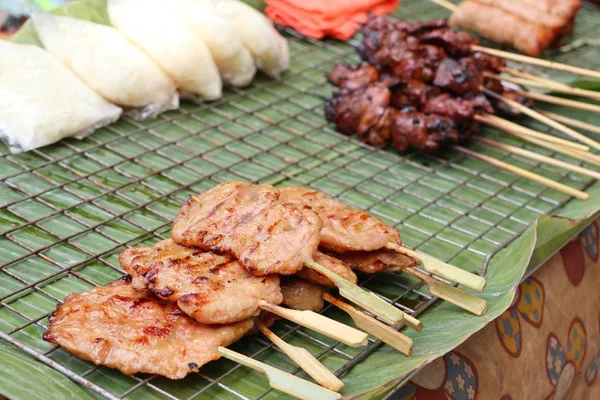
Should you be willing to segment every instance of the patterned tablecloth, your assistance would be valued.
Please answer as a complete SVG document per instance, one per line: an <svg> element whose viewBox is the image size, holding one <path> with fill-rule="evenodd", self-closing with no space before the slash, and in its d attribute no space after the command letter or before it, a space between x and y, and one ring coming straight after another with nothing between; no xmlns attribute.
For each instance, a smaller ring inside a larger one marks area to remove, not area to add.
<svg viewBox="0 0 600 400"><path fill-rule="evenodd" d="M600 399L600 294L600 219L587 228L573 241L568 244L535 273L521 284L511 307L492 323L456 349L425 368L408 384L390 397L396 400L433 400L450 399L461 400L484 399L515 400L528 399Z"/></svg>

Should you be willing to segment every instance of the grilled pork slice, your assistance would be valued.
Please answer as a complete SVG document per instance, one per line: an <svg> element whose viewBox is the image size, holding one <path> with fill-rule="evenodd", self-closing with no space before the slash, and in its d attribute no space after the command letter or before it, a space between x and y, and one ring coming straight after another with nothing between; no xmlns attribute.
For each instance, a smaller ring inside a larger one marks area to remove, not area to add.
<svg viewBox="0 0 600 400"><path fill-rule="evenodd" d="M296 310L308 310L316 312L321 311L324 305L323 295L327 290L325 287L309 282L305 280L292 277L283 277L281 283L281 288L283 295L283 305Z"/></svg>
<svg viewBox="0 0 600 400"><path fill-rule="evenodd" d="M125 277L106 286L94 288L87 292L70 294L51 316L48 330L44 334L44 340L61 346L80 358L89 360L96 364L118 369L125 374L146 373L157 374L173 379L180 379L192 372L197 372L202 365L219 358L217 351L218 346L226 346L240 338L254 326L251 319L228 325L209 326L197 323L181 312L176 304L159 302L148 290L137 290L131 287L131 277Z"/></svg>
<svg viewBox="0 0 600 400"><path fill-rule="evenodd" d="M373 274L380 271L391 270L400 270L412 267L418 264L413 259L405 255L397 253L393 251L385 249L366 252L365 251L351 252L347 252L337 255L337 257L349 264L352 268L369 274Z"/></svg>
<svg viewBox="0 0 600 400"><path fill-rule="evenodd" d="M299 207L309 207L319 215L323 222L320 238L320 247L338 253L342 253L346 251L370 251L384 248L389 241L401 244L400 233L395 229L387 225L363 211L353 210L339 201L327 197L324 193L301 187L288 187L281 189L281 200L293 204Z"/></svg>
<svg viewBox="0 0 600 400"><path fill-rule="evenodd" d="M207 324L224 324L243 320L259 314L258 301L264 300L270 303L279 304L282 300L278 275L271 275L267 277L254 277L235 259L227 255L220 255L176 244L170 239L159 242L153 248L130 248L123 251L119 258L121 266L134 277L133 286L137 288L148 289L161 299L175 302L183 312L199 322Z"/></svg>
<svg viewBox="0 0 600 400"><path fill-rule="evenodd" d="M357 277L350 266L344 262L336 258L318 251L312 256L315 262L328 269L350 282L356 284L357 282ZM298 271L296 275L301 278L317 284L333 288L335 287L334 283L326 277L309 268L303 268L302 270Z"/></svg>
<svg viewBox="0 0 600 400"><path fill-rule="evenodd" d="M192 197L183 207L173 224L172 239L182 245L220 253L226 252L234 255L253 276L262 276L275 273L287 275L297 272L305 263L311 259L319 244L319 233L323 224L318 216L309 209L302 209L290 204L285 204L279 200L279 191L271 185L255 185L237 182L228 182L216 186L198 196Z"/></svg>

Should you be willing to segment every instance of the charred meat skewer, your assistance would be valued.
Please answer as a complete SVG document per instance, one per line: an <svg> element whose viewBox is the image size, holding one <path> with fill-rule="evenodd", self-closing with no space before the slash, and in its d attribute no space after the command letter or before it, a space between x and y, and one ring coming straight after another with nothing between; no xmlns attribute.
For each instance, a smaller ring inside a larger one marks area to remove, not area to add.
<svg viewBox="0 0 600 400"><path fill-rule="evenodd" d="M80 358L89 360L96 364L118 369L125 374L146 373L162 375L171 379L183 379L188 373L197 372L201 366L220 357L217 351L219 346L227 346L245 335L253 326L252 320L248 319L228 325L206 325L195 322L186 315L173 303L168 304L157 300L149 290L136 290L131 285L131 277L124 277L106 286L96 287L87 292L70 294L51 316L48 329L44 334L44 340L61 346Z"/></svg>
<svg viewBox="0 0 600 400"><path fill-rule="evenodd" d="M132 286L138 289L149 289L160 299L175 302L182 311L198 322L208 324L223 324L240 321L258 315L260 311L258 303L261 299L274 304L280 304L282 300L279 284L279 276L275 274L264 277L254 277L235 259L227 255L221 255L179 245L168 239L158 243L151 248L130 248L123 251L119 258L120 264L133 278Z"/></svg>

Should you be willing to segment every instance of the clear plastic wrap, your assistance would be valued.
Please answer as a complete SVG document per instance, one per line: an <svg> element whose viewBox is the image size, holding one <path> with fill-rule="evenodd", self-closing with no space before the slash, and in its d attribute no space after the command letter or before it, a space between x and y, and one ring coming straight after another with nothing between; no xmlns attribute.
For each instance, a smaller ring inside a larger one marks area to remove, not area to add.
<svg viewBox="0 0 600 400"><path fill-rule="evenodd" d="M210 52L205 43L192 32L180 17L174 5L157 0L107 0L108 12L112 25L156 62L175 81L182 95L200 96L203 100L216 100L222 96L222 82L217 68Z"/></svg>
<svg viewBox="0 0 600 400"><path fill-rule="evenodd" d="M36 46L16 44L0 40L0 57L2 64L0 75L0 137L7 142L12 152L26 151L47 145L66 137L82 137L101 127L117 120L121 114L122 109L110 103L91 90L70 71L48 52Z"/></svg>
<svg viewBox="0 0 600 400"><path fill-rule="evenodd" d="M245 46L251 53L259 69L270 76L278 79L281 73L289 67L289 53L287 41L277 32L268 18L258 11L251 7L243 3L236 0L204 0L212 3L214 12L218 15L231 21L235 26Z"/></svg>
<svg viewBox="0 0 600 400"><path fill-rule="evenodd" d="M56 16L48 14L34 13L32 17L37 32L45 48L84 82L91 89L109 101L123 107L133 108L127 112L139 118L146 118L158 115L161 111L178 108L178 97L175 84L162 70L159 66L121 35L118 31L111 27L73 18Z"/></svg>
<svg viewBox="0 0 600 400"><path fill-rule="evenodd" d="M256 66L250 52L244 45L235 27L230 21L215 14L210 1L206 0L175 0L174 4L178 5L180 14L190 28L208 47L214 59L224 83L240 87L250 84L256 72Z"/></svg>

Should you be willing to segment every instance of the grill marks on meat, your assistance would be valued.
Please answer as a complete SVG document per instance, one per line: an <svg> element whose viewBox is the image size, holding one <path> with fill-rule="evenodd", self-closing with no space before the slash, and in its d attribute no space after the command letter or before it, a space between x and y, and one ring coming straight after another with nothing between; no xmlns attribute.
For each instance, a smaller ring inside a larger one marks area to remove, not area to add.
<svg viewBox="0 0 600 400"><path fill-rule="evenodd" d="M235 259L227 255L221 255L179 245L168 239L160 242L151 248L130 248L123 251L119 256L120 265L133 277L133 287L150 290L161 299L175 302L183 312L199 322L207 324L224 324L243 320L258 315L260 311L258 303L261 299L278 305L283 299L279 287L279 275L272 275L265 277L254 277Z"/></svg>
<svg viewBox="0 0 600 400"><path fill-rule="evenodd" d="M320 247L337 253L362 250L367 251L384 248L389 241L401 244L400 233L395 229L387 225L363 211L354 210L337 200L329 198L321 192L301 187L287 187L281 189L281 199L300 207L308 207L318 214L323 221L323 226L320 237Z"/></svg>
<svg viewBox="0 0 600 400"><path fill-rule="evenodd" d="M481 95L477 95L471 98L455 97L445 93L432 98L425 103L422 109L424 113L431 114L436 114L447 117L454 121L472 120L477 113L493 113L494 109L485 96Z"/></svg>
<svg viewBox="0 0 600 400"><path fill-rule="evenodd" d="M351 283L356 284L357 282L357 277L350 266L344 262L332 256L323 253L318 250L313 256L313 261L335 273ZM297 276L310 282L324 286L334 288L336 287L334 283L326 277L309 268L304 268L296 273Z"/></svg>
<svg viewBox="0 0 600 400"><path fill-rule="evenodd" d="M459 60L455 60L450 58L446 58L440 62L435 73L435 77L432 83L436 86L452 92L458 95L466 95L472 93L478 93L483 82L483 78L481 73L474 62L471 58L463 58Z"/></svg>
<svg viewBox="0 0 600 400"><path fill-rule="evenodd" d="M305 280L292 277L282 277L281 286L281 290L283 294L283 305L292 309L299 310L307 310L317 312L321 311L324 305L323 293L326 293L326 288L322 286L309 282Z"/></svg>
<svg viewBox="0 0 600 400"><path fill-rule="evenodd" d="M62 346L77 357L91 361L95 364L118 369L126 375L138 373L158 374L171 379L180 379L192 372L197 372L200 367L208 362L219 358L217 351L218 346L226 346L240 338L253 327L253 323L250 319L228 325L209 326L197 323L181 312L175 304L166 304L155 299L148 290L135 290L130 284L132 278L126 277L106 286L96 287L87 292L70 294L53 314L47 331L44 335L44 340Z"/></svg>
<svg viewBox="0 0 600 400"><path fill-rule="evenodd" d="M350 265L354 269L358 270L365 273L372 274L386 270L395 271L413 267L417 265L414 259L402 254L397 253L393 251L385 249L367 252L363 251L353 252L347 252L339 254L338 257Z"/></svg>
<svg viewBox="0 0 600 400"><path fill-rule="evenodd" d="M428 115L418 112L401 112L396 110L392 110L391 125L391 137L394 148L403 153L414 147L423 153L433 153L439 150L441 146L457 143L459 139L458 133L452 120L439 115Z"/></svg>
<svg viewBox="0 0 600 400"><path fill-rule="evenodd" d="M467 56L471 54L471 47L479 42L472 36L466 33L457 31L447 27L444 28L436 29L423 34L420 38L421 43L431 44L442 47L451 57L456 58Z"/></svg>
<svg viewBox="0 0 600 400"><path fill-rule="evenodd" d="M261 276L277 273L285 275L294 273L301 269L304 263L310 260L317 249L322 222L316 214L308 209L300 209L291 204L279 201L279 191L271 185L254 185L238 182L229 182L218 185L196 197L188 200L173 223L172 237L175 242L188 247L197 247L207 251L224 252L234 255L253 276Z"/></svg>
<svg viewBox="0 0 600 400"><path fill-rule="evenodd" d="M390 88L392 92L391 101L392 106L401 110L410 107L420 109L431 99L442 93L440 89L434 86L430 85L418 80L410 80L406 82L400 82L394 85Z"/></svg>

